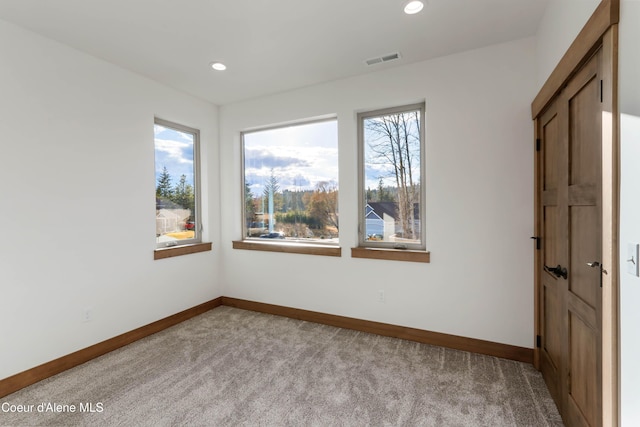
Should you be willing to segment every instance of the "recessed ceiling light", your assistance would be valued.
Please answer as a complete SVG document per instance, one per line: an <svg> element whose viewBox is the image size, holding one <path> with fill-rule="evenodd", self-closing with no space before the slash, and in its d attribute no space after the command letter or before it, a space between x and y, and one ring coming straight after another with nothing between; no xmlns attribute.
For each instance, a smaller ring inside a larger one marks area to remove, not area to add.
<svg viewBox="0 0 640 427"><path fill-rule="evenodd" d="M220 62L214 62L210 64L213 69L217 71L222 71L226 70L227 66Z"/></svg>
<svg viewBox="0 0 640 427"><path fill-rule="evenodd" d="M416 1L411 1L406 4L404 8L404 12L407 14L415 14L419 12L423 9L424 5L422 1L414 0Z"/></svg>

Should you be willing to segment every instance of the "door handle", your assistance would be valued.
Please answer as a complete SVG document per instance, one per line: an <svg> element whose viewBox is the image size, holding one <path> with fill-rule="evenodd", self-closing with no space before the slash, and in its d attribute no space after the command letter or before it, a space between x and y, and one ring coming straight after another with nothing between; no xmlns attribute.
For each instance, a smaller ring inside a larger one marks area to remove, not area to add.
<svg viewBox="0 0 640 427"><path fill-rule="evenodd" d="M553 274L557 277L559 278L561 277L566 280L568 276L568 272L566 268L561 266L562 265L558 265L555 267L551 267L544 265L544 269L548 272Z"/></svg>
<svg viewBox="0 0 640 427"><path fill-rule="evenodd" d="M600 287L602 287L603 283L603 279L602 274L608 274L606 270L603 268L602 264L596 261L592 261L594 262L587 262L586 265L592 268L599 268L601 273L600 278Z"/></svg>
<svg viewBox="0 0 640 427"><path fill-rule="evenodd" d="M596 261L592 262L587 262L586 265L592 268L597 268L599 267L602 273L607 274L608 274L606 270L604 270L602 264Z"/></svg>

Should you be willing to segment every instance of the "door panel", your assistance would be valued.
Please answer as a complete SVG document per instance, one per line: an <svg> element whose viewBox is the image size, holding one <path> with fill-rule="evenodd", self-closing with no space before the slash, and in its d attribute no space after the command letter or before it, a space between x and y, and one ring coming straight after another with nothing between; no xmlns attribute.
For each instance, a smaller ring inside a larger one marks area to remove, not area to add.
<svg viewBox="0 0 640 427"><path fill-rule="evenodd" d="M540 199L542 203L542 261L544 265L555 267L559 263L558 258L560 241L556 231L558 227L559 210L557 204L558 193L559 147L559 123L555 103L547 111L540 120L542 152L544 159L542 170L542 193ZM552 274L543 269L539 274L541 285L541 303L540 329L542 333L541 338L540 367L551 394L556 402L562 402L561 381L561 370L564 365L563 354L563 338L559 332L557 326L562 320L563 306L562 293L559 289L563 284Z"/></svg>
<svg viewBox="0 0 640 427"><path fill-rule="evenodd" d="M558 301L557 292L553 286L544 286L544 292L545 324L544 335L547 339L545 340L543 349L549 361L554 369L554 375L562 363L562 343L559 335L554 329L560 321L561 308Z"/></svg>
<svg viewBox="0 0 640 427"><path fill-rule="evenodd" d="M557 115L554 106L552 106L545 116L547 115L550 117L544 117L543 130L541 134L543 135L542 141L544 141L544 162L543 185L543 191L556 190L558 183L558 179L557 175L558 167L557 163L558 157L558 124Z"/></svg>
<svg viewBox="0 0 640 427"><path fill-rule="evenodd" d="M555 231L558 226L557 224L558 210L556 206L544 206L544 236L543 243L544 255L543 259L546 266L555 266L554 262L557 262L557 256L556 252L557 242L555 241L557 237ZM544 271L545 276L547 276L551 273ZM553 275L549 278L553 279Z"/></svg>
<svg viewBox="0 0 640 427"><path fill-rule="evenodd" d="M598 240L593 238L594 233L588 231L597 229L598 223L598 212L595 206L573 206L570 208L571 246L571 269L572 277L569 283L570 284L569 291L581 299L594 310L598 302L597 296L600 285L600 279L598 274L594 274L593 268L589 267L586 263L600 259L600 248L598 244Z"/></svg>
<svg viewBox="0 0 640 427"><path fill-rule="evenodd" d="M569 99L569 114L570 132L569 136L570 160L570 185L581 184L595 184L593 171L600 169L598 156L594 155L592 148L597 145L601 137L598 117L600 113L599 97L600 87L594 73L592 78Z"/></svg>
<svg viewBox="0 0 640 427"><path fill-rule="evenodd" d="M572 401L572 405L569 405L573 413L579 411L576 415L580 415L587 423L584 425L592 425L596 419L597 402L596 395L593 391L597 387L596 374L597 370L596 343L597 338L593 328L585 323L576 315L570 314L569 320L570 330L570 347L569 370L571 374L569 381L569 397Z"/></svg>
<svg viewBox="0 0 640 427"><path fill-rule="evenodd" d="M539 329L541 333L540 369L566 425L600 426L602 422L601 315L602 296L600 264L602 260L602 180L601 125L600 76L601 53L597 52L569 82L538 121L538 134L541 138L540 171L543 175L538 199L540 204L542 243L541 265L538 272L540 295ZM566 270L566 277L550 270L559 265Z"/></svg>
<svg viewBox="0 0 640 427"><path fill-rule="evenodd" d="M571 275L568 282L569 351L568 358L568 397L573 403L567 406L567 419L580 420L577 424L592 425L601 425L601 379L600 328L598 321L602 295L600 268L588 267L587 262L602 262L601 245L602 228L601 219L602 211L601 202L601 137L602 104L600 98L600 81L598 74L601 56L598 52L572 80L565 90L568 105L569 132L568 137L570 154L568 165L570 190L577 186L580 197L569 198L569 254L571 261Z"/></svg>

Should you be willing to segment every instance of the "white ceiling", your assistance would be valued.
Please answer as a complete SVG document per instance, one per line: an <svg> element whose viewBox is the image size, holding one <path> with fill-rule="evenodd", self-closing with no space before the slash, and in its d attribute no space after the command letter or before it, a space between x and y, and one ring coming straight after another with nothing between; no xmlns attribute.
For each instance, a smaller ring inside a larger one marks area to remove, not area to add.
<svg viewBox="0 0 640 427"><path fill-rule="evenodd" d="M410 16L403 13L404 0L52 0L0 0L0 18L170 86L220 105L405 64L534 35L549 0L427 0L425 9L419 14ZM366 67L365 59L400 51L401 60ZM208 65L214 61L223 61L229 68L223 72L214 72Z"/></svg>

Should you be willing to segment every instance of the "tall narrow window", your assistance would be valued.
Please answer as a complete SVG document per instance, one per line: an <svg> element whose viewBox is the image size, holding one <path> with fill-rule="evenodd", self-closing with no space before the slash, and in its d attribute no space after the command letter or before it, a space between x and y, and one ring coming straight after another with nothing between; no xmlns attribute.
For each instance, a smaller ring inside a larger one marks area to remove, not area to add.
<svg viewBox="0 0 640 427"><path fill-rule="evenodd" d="M388 109L358 114L359 131L360 195L359 246L374 247L425 250L423 179L424 171L424 104Z"/></svg>
<svg viewBox="0 0 640 427"><path fill-rule="evenodd" d="M154 132L155 136L156 224L156 246L160 248L201 242L200 231L201 227L199 194L200 188L198 165L199 139L199 131L185 126L159 119L155 119Z"/></svg>
<svg viewBox="0 0 640 427"><path fill-rule="evenodd" d="M243 220L245 240L253 239L273 242L338 243L339 225L338 200L338 163L337 120L330 119L246 132L242 132L244 163L244 216Z"/></svg>

